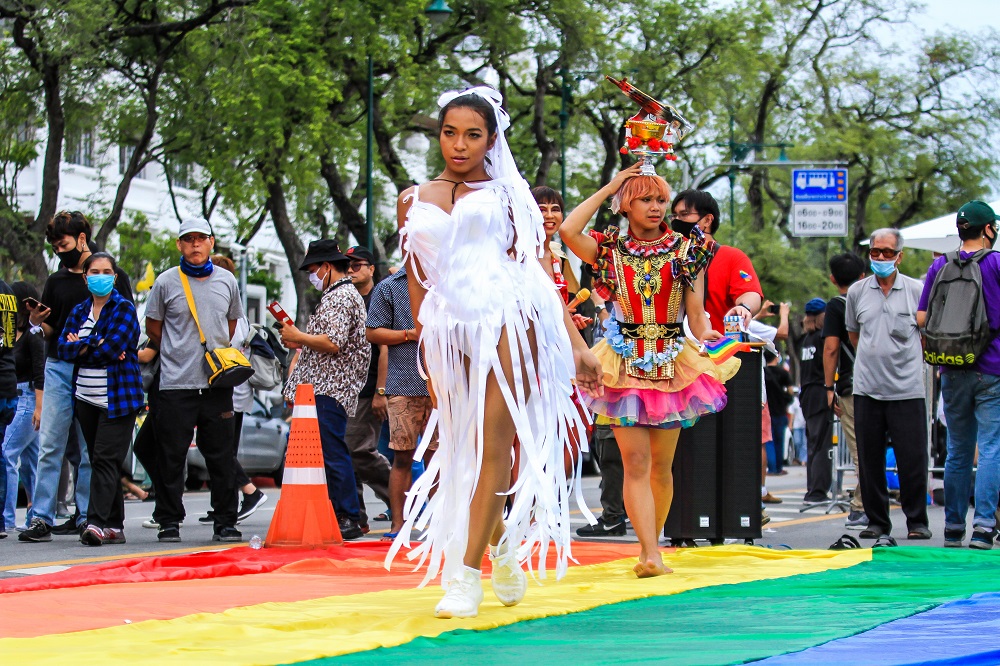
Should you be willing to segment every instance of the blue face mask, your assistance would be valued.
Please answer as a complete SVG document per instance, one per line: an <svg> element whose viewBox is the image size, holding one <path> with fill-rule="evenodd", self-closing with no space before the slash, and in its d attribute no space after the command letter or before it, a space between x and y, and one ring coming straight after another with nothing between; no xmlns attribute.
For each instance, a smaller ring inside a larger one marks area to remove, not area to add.
<svg viewBox="0 0 1000 666"><path fill-rule="evenodd" d="M870 260L870 265L873 273L878 277L883 278L887 278L893 274L896 270L896 265L895 260L883 261Z"/></svg>
<svg viewBox="0 0 1000 666"><path fill-rule="evenodd" d="M88 290L94 295L98 297L104 297L111 293L114 285L115 275L100 274L98 275L87 275L87 282Z"/></svg>

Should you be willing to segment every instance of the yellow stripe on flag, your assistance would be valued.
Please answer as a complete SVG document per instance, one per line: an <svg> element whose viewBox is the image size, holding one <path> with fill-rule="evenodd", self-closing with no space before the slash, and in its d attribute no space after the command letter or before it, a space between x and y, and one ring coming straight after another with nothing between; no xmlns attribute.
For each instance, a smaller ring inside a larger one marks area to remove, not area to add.
<svg viewBox="0 0 1000 666"><path fill-rule="evenodd" d="M440 620L433 617L433 608L442 595L440 587L383 591L294 602L266 603L233 609L220 613L202 613L169 620L153 620L117 627L23 639L0 639L0 658L4 663L59 664L101 664L138 659L149 664L225 663L230 665L289 663L404 644L420 636L431 637L457 629L486 630L527 620L582 611L598 606L652 596L669 595L714 585L735 584L850 567L872 559L870 549L839 551L779 551L742 545L680 550L664 558L675 573L651 579L637 580L631 569L636 560L631 558L593 565L571 567L563 581L547 580L544 585L530 584L525 600L516 607L505 608L496 600L484 579L486 598L476 619ZM66 612L87 612L84 608Z"/></svg>

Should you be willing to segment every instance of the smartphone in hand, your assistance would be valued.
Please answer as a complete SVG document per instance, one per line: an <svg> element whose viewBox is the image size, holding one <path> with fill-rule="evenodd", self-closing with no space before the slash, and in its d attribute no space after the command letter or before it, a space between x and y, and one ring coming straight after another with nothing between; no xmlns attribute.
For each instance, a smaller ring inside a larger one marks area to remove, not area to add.
<svg viewBox="0 0 1000 666"><path fill-rule="evenodd" d="M279 325L279 333L280 331L280 327L285 325L294 326L294 322L277 301L275 301L265 307L277 321ZM282 340L282 343L289 349L299 349L300 345Z"/></svg>
<svg viewBox="0 0 1000 666"><path fill-rule="evenodd" d="M274 301L266 306L267 309L276 320L282 324L294 325L294 323L290 316L288 315L277 301Z"/></svg>
<svg viewBox="0 0 1000 666"><path fill-rule="evenodd" d="M34 310L48 310L49 308L36 299L32 297L27 297L22 300L28 308Z"/></svg>

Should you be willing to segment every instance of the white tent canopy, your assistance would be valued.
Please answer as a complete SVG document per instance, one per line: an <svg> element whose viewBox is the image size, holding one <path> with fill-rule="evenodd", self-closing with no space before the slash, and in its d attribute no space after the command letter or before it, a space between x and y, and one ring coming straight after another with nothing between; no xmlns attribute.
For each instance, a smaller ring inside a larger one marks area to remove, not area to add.
<svg viewBox="0 0 1000 666"><path fill-rule="evenodd" d="M904 247L909 248L927 250L942 253L958 250L960 243L956 227L957 210L944 216L917 224L900 230L904 239ZM1000 201L989 203L995 211L1000 210Z"/></svg>

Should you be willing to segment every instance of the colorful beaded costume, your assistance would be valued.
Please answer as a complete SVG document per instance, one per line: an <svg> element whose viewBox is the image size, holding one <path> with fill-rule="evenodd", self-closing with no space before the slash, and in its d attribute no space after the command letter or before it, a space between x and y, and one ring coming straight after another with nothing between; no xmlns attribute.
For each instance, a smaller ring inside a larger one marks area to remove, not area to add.
<svg viewBox="0 0 1000 666"><path fill-rule="evenodd" d="M583 396L585 405L597 415L597 424L666 428L690 427L703 415L720 411L726 404L725 382L739 369L739 360L732 359L719 366L699 354L695 341L686 340L683 322L684 290L691 288L699 272L706 268L718 245L696 232L688 239L664 227L664 235L653 241L641 241L613 230L605 234L593 231L589 233L598 243L598 257L592 268L595 274L595 290L607 301L614 299L613 315L606 323L606 337L592 349L604 367L605 395L598 398Z"/></svg>

